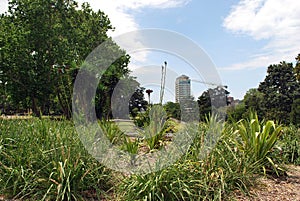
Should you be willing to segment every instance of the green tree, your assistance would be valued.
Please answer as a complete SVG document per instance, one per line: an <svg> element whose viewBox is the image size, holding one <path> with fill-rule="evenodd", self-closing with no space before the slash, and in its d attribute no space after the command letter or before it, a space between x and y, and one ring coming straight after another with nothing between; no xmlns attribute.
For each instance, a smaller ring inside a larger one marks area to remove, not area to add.
<svg viewBox="0 0 300 201"><path fill-rule="evenodd" d="M295 125L300 126L300 97L296 98L293 102L291 110L290 117L291 123L293 123Z"/></svg>
<svg viewBox="0 0 300 201"><path fill-rule="evenodd" d="M7 91L11 94L12 98L17 104L21 104L32 109L33 113L38 116L42 113L48 113L54 107L55 103L59 105L60 109L66 116L70 117L72 87L79 67L90 52L101 43L108 39L107 33L112 27L108 18L103 12L99 11L95 12L90 8L88 4L83 4L80 9L75 1L71 0L13 0L9 2L9 9L8 13L1 16L0 21L1 25L0 38L0 63L1 81L7 79ZM108 97L117 80L123 75L129 72L127 68L130 56L124 55L113 64L103 78L103 94ZM105 101L101 100L98 104L103 104L109 102L106 98Z"/></svg>
<svg viewBox="0 0 300 201"><path fill-rule="evenodd" d="M164 108L166 112L168 117L177 119L178 120L182 119L181 118L181 110L180 105L179 103L175 103L170 101L168 102L164 105Z"/></svg>
<svg viewBox="0 0 300 201"><path fill-rule="evenodd" d="M296 81L296 78L294 74L294 69L292 63L280 62L280 64L270 65L268 68L266 77L264 81L260 83L258 89L263 95L263 99L262 103L265 116L267 119L271 119L278 120L284 123L288 123L292 105L295 96L298 89L298 85Z"/></svg>
<svg viewBox="0 0 300 201"><path fill-rule="evenodd" d="M264 99L263 93L262 93L256 88L252 88L247 91L243 99L243 101L245 106L246 112L247 113L242 116L245 118L249 116L251 112L255 111L259 118L260 119L262 119L264 117L263 108L263 97Z"/></svg>
<svg viewBox="0 0 300 201"><path fill-rule="evenodd" d="M113 93L111 99L112 107L111 105L112 111L112 117L115 118L129 119L130 116L134 118L136 117L139 112L148 110L147 109L148 103L145 99L144 96L144 92L145 88L141 87L139 82L137 82L135 78L131 76L127 76L121 79L120 79L113 91Z"/></svg>
<svg viewBox="0 0 300 201"><path fill-rule="evenodd" d="M297 54L299 55L295 58L296 60L295 72L296 76L298 82L300 82L300 54Z"/></svg>
<svg viewBox="0 0 300 201"><path fill-rule="evenodd" d="M146 111L148 106L148 102L145 100L144 93L145 88L141 87L138 87L135 91L133 95L131 97L129 103L129 112L132 117L135 118L139 112L144 111Z"/></svg>
<svg viewBox="0 0 300 201"><path fill-rule="evenodd" d="M246 109L245 103L242 100L242 102L234 106L229 106L227 109L227 120L231 122L236 122L242 119L245 115L247 110Z"/></svg>
<svg viewBox="0 0 300 201"><path fill-rule="evenodd" d="M110 119L112 116L112 110L111 99L114 92L116 86L123 76L128 74L130 72L127 66L129 62L129 56L124 54L126 53L124 52L123 51L124 56L123 56L112 64L103 74L101 77L96 93L96 113L98 118L103 119ZM121 50L116 50L119 51Z"/></svg>
<svg viewBox="0 0 300 201"><path fill-rule="evenodd" d="M221 112L219 113L223 113L222 108L226 107L228 104L228 98L229 92L223 87L219 87L221 86L217 87L212 89L211 88L204 92L203 92L201 96L199 96L197 101L198 103L199 110L200 120L205 120L205 117L209 114L210 114L212 110L217 110Z"/></svg>

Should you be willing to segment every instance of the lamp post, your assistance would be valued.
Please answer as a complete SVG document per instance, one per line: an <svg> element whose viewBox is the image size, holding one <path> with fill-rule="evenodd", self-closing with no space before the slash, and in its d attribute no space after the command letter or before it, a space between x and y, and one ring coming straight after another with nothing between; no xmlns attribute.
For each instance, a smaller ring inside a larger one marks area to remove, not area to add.
<svg viewBox="0 0 300 201"><path fill-rule="evenodd" d="M147 89L146 92L148 95L148 100L150 106L150 94L154 91L150 89Z"/></svg>

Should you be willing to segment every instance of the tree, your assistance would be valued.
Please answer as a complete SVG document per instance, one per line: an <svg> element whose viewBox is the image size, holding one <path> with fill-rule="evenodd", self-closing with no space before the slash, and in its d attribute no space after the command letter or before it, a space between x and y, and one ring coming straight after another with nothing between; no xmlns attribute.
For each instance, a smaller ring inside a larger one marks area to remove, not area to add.
<svg viewBox="0 0 300 201"><path fill-rule="evenodd" d="M293 102L291 109L290 118L291 123L293 123L293 124L298 126L299 128L300 124L300 97L296 98Z"/></svg>
<svg viewBox="0 0 300 201"><path fill-rule="evenodd" d="M42 113L49 113L55 103L59 104L62 112L70 118L71 108L72 87L79 67L90 52L101 43L108 39L107 33L112 27L108 18L102 11L93 12L88 4L83 4L80 9L75 1L71 0L13 0L9 2L9 12L0 17L1 28L0 35L0 43L1 47L0 52L0 81L7 81L7 91L15 102L31 108L34 114L38 116ZM118 79L129 72L127 65L129 61L129 56L124 53L122 57L113 63L106 75L103 76L105 90L101 92L109 97L111 90ZM107 104L108 100L101 100L99 104Z"/></svg>
<svg viewBox="0 0 300 201"><path fill-rule="evenodd" d="M230 122L236 122L240 120L244 117L247 112L245 105L245 104L242 100L242 102L234 106L229 106L227 109L227 120Z"/></svg>
<svg viewBox="0 0 300 201"><path fill-rule="evenodd" d="M178 120L182 119L181 118L181 111L180 104L178 103L171 102L167 102L164 106L164 108L166 112L168 117L177 119Z"/></svg>
<svg viewBox="0 0 300 201"><path fill-rule="evenodd" d="M98 86L96 93L95 102L96 100L96 113L98 118L103 119L110 119L112 116L112 104L111 106L112 99L111 99L114 92L115 88L120 80L126 75L130 72L127 66L129 62L129 56L124 54L126 52L122 52L123 56L121 57L110 66L108 68L102 75L99 83ZM128 90L132 90L132 81L126 81L125 84L129 84L125 90L125 94L127 97L128 91ZM117 51L121 51L118 48Z"/></svg>
<svg viewBox="0 0 300 201"><path fill-rule="evenodd" d="M201 96L199 96L197 101L198 103L200 118L200 120L205 120L205 117L209 114L211 113L211 102L210 97L208 89L207 91L203 92Z"/></svg>
<svg viewBox="0 0 300 201"><path fill-rule="evenodd" d="M247 117L249 116L249 112L254 111L255 111L260 119L261 119L264 117L263 108L263 93L262 93L256 88L252 88L247 91L243 99L243 101L245 105L246 113L248 114L244 114L243 117Z"/></svg>
<svg viewBox="0 0 300 201"><path fill-rule="evenodd" d="M296 64L294 72L295 71L297 81L300 82L300 54L297 54L299 55L295 58L296 60Z"/></svg>
<svg viewBox="0 0 300 201"><path fill-rule="evenodd" d="M200 119L201 120L205 120L205 117L209 114L210 114L212 110L218 110L218 109L226 107L228 104L228 98L229 92L224 88L219 86L213 89L211 89L211 88L204 92L202 94L197 100L199 109Z"/></svg>
<svg viewBox="0 0 300 201"><path fill-rule="evenodd" d="M135 91L133 95L131 97L129 103L129 112L132 117L135 118L139 112L144 111L146 111L148 106L148 102L145 100L144 93L145 88L141 87L138 87Z"/></svg>
<svg viewBox="0 0 300 201"><path fill-rule="evenodd" d="M130 116L135 118L138 113L147 109L148 103L144 97L144 92L145 88L141 87L139 82L137 82L135 78L131 76L125 76L120 79L113 88L112 92L111 97L107 97L103 96L103 100L104 99L110 100L111 105L108 105L108 109L111 108L111 113L105 113L103 112L96 114L102 118L114 118L129 119ZM104 108L97 108L102 104L97 104L99 105L95 107L100 110ZM100 83L100 87L103 87ZM102 99L101 96L98 98Z"/></svg>
<svg viewBox="0 0 300 201"><path fill-rule="evenodd" d="M264 81L259 84L258 91L263 93L263 99L262 103L264 112L267 119L271 119L278 120L284 123L288 123L292 105L294 99L297 91L299 87L297 81L296 83L296 78L293 71L294 71L292 63L280 62L280 64L270 65L267 71L267 75Z"/></svg>

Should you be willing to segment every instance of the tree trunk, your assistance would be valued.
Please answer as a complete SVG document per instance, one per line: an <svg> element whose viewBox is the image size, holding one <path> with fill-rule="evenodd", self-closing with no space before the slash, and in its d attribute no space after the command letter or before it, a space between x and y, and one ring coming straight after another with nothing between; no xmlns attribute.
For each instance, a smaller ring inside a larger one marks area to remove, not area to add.
<svg viewBox="0 0 300 201"><path fill-rule="evenodd" d="M32 111L34 115L34 116L39 117L41 117L41 114L38 108L37 103L37 99L36 98L32 96L31 100L32 102Z"/></svg>

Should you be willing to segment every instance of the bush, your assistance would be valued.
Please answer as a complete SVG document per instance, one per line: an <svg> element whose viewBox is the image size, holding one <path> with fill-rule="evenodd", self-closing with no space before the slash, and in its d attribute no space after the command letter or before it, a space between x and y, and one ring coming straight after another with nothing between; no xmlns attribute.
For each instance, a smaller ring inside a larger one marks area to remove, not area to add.
<svg viewBox="0 0 300 201"><path fill-rule="evenodd" d="M259 121L256 113L250 113L249 119L243 119L236 123L236 130L238 137L236 141L237 147L242 152L244 156L244 160L250 163L249 164L257 166L256 170L257 169L262 168L265 173L267 169L271 171L275 171L276 174L278 174L277 170L277 166L275 166L274 162L270 156L272 150L279 137L282 133L282 127L276 125L273 121L269 121L263 122L265 120ZM269 169L272 168L272 170Z"/></svg>

